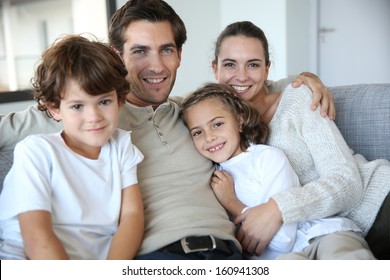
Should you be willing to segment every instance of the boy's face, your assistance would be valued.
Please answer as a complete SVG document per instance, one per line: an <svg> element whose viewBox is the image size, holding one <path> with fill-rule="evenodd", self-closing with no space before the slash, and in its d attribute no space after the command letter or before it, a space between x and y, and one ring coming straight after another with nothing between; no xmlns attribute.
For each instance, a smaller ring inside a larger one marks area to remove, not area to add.
<svg viewBox="0 0 390 280"><path fill-rule="evenodd" d="M119 106L116 91L112 91L102 95L93 96L84 91L77 82L72 79L67 82L64 94L58 109L50 108L49 111L56 120L62 120L64 128L62 136L66 144L75 152L88 158L97 159L100 153L100 149L109 139L117 127L118 123Z"/></svg>
<svg viewBox="0 0 390 280"><path fill-rule="evenodd" d="M189 107L186 111L184 116L196 148L201 155L217 163L223 162L243 152L243 150L240 145L240 123L238 117L233 115L225 106L221 101L214 99L207 99Z"/></svg>

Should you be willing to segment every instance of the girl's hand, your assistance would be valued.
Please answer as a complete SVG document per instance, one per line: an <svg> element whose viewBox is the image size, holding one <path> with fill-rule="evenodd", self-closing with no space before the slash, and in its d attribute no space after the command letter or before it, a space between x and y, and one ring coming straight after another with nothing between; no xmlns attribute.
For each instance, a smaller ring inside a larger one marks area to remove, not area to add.
<svg viewBox="0 0 390 280"><path fill-rule="evenodd" d="M237 197L234 188L234 183L233 179L231 175L225 171L221 170L216 170L213 175L211 179L211 187L215 194L218 200L225 209L231 214L235 217L237 217L245 206Z"/></svg>

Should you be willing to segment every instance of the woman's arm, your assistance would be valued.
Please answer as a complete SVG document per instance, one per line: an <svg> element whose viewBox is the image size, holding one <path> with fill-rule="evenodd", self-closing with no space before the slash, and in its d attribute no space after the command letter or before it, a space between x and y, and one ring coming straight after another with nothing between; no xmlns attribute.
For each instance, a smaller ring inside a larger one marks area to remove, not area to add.
<svg viewBox="0 0 390 280"><path fill-rule="evenodd" d="M328 119L321 117L319 109L313 112L307 106L311 101L311 92L305 85L298 88L288 87L283 95L271 124L272 132L268 143L283 150L300 179L303 188L292 189L286 192L275 194L273 197L277 203L286 223L296 221L329 217L336 214L346 215L359 201L363 194L362 182L356 163L348 146L334 123Z"/></svg>
<svg viewBox="0 0 390 280"><path fill-rule="evenodd" d="M38 210L36 211L30 211L19 214L18 217L26 254L29 259L42 260L64 260L69 258L62 244L55 234L52 227L51 214L47 211Z"/></svg>
<svg viewBox="0 0 390 280"><path fill-rule="evenodd" d="M121 210L119 224L117 231L114 235L108 254L107 259L115 259L119 260L132 259L134 258L141 244L144 231L144 216L142 199L138 184L135 184L122 190L122 197Z"/></svg>

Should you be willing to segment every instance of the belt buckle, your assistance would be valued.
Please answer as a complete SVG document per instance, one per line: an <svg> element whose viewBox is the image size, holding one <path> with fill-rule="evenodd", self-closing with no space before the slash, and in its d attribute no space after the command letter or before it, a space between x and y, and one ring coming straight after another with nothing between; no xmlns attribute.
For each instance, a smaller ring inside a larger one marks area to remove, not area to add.
<svg viewBox="0 0 390 280"><path fill-rule="evenodd" d="M192 248L189 247L189 242L187 241L187 237L181 239L181 245L183 249L183 250L186 254L195 252L199 252L212 250L216 249L216 241L213 235L208 235L211 241L211 249L210 247Z"/></svg>

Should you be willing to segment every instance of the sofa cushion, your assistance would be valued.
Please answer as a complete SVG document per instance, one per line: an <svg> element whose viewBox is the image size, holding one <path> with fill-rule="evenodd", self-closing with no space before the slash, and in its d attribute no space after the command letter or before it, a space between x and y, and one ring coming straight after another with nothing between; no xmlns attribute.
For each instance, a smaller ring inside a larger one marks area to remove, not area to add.
<svg viewBox="0 0 390 280"><path fill-rule="evenodd" d="M360 85L356 85L329 87L334 96L336 108L336 118L335 122L349 145L355 153L361 154L369 160L382 158L390 160L390 84L364 84Z"/></svg>
<svg viewBox="0 0 390 280"><path fill-rule="evenodd" d="M12 165L13 161L13 151L12 150L8 151L1 151L0 154L0 193L3 187L3 182L5 177Z"/></svg>

